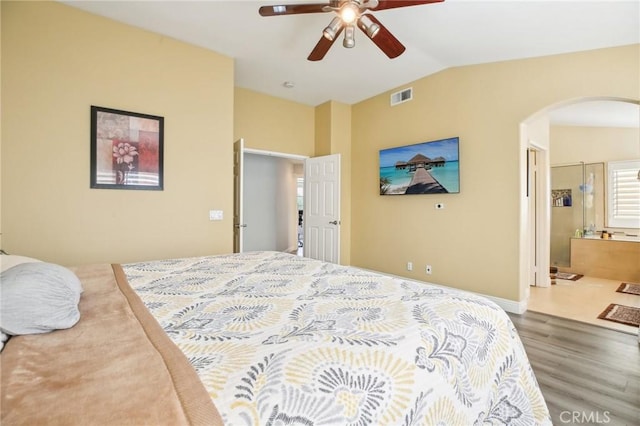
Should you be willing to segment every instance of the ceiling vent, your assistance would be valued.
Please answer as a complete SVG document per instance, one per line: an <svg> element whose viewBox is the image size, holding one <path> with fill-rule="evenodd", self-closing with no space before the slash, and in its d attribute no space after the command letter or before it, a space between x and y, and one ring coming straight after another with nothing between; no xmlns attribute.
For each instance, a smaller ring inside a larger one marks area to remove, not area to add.
<svg viewBox="0 0 640 426"><path fill-rule="evenodd" d="M412 88L408 88L391 94L390 99L391 106L393 106L412 100L413 89Z"/></svg>

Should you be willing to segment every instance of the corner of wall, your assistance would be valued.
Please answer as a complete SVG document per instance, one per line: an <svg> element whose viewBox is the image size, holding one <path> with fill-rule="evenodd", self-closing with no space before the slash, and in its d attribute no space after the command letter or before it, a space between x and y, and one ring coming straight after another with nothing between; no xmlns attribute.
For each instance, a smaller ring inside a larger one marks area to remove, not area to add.
<svg viewBox="0 0 640 426"><path fill-rule="evenodd" d="M335 154L341 154L341 218L341 233L340 238L341 244L340 251L341 255L340 263L348 266L351 262L351 142L351 105L341 103L334 101L329 101L315 107L315 156Z"/></svg>

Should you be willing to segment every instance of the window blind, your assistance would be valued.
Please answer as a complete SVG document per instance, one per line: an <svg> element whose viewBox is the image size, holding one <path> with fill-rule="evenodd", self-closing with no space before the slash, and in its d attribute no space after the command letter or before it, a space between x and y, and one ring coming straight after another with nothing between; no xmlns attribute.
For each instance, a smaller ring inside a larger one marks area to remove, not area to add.
<svg viewBox="0 0 640 426"><path fill-rule="evenodd" d="M638 180L638 175L640 168L640 160L636 161L610 162L608 166L609 168L609 185L608 226L612 227L631 228L640 228L640 180Z"/></svg>

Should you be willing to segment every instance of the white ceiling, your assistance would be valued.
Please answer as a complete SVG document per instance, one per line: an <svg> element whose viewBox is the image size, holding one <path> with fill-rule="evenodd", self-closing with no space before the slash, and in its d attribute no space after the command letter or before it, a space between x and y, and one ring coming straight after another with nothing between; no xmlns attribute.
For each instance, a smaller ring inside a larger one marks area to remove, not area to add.
<svg viewBox="0 0 640 426"><path fill-rule="evenodd" d="M615 101L587 101L559 108L548 113L549 121L551 125L577 126L600 127L613 127L640 128L640 105L635 103Z"/></svg>
<svg viewBox="0 0 640 426"><path fill-rule="evenodd" d="M351 104L450 67L640 43L640 0L565 1L515 0L482 1L478 0L449 0L439 3L378 11L374 14L408 49L399 57L390 61L362 32L357 31L355 48L346 50L338 40L322 61L312 62L305 60L321 36L322 31L332 18L333 13L262 17L257 13L261 5L325 2L329 0L236 1L66 1L62 3L216 51L235 59L235 85L313 106L332 100ZM283 85L285 81L294 82L295 88L287 89Z"/></svg>

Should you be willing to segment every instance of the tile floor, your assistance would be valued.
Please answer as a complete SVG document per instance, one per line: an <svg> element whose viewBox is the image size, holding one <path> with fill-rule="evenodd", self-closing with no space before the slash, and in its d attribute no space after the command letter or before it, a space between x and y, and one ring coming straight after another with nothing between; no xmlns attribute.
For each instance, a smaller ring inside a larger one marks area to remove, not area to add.
<svg viewBox="0 0 640 426"><path fill-rule="evenodd" d="M557 284L548 288L536 287L530 287L530 297L528 303L528 309L532 311L567 318L629 333L638 334L638 328L596 318L609 304L613 303L640 308L640 296L615 292L622 282L585 276L576 281L557 279Z"/></svg>

